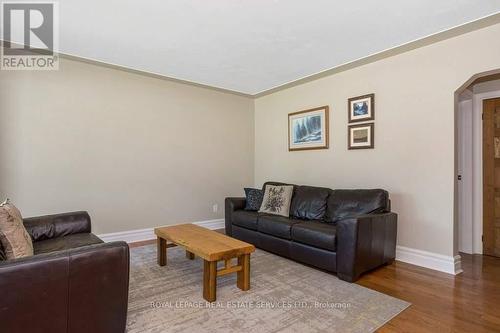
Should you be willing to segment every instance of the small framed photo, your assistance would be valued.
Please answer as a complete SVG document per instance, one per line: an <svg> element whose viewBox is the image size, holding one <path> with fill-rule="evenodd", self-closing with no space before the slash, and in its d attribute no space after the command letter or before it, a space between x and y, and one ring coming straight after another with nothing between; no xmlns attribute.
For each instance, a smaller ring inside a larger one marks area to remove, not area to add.
<svg viewBox="0 0 500 333"><path fill-rule="evenodd" d="M357 122L375 120L375 94L368 94L370 95L365 95L352 98L348 99L348 115L349 123Z"/></svg>
<svg viewBox="0 0 500 333"><path fill-rule="evenodd" d="M289 151L320 149L327 149L329 144L329 106L324 106L288 114L288 144Z"/></svg>
<svg viewBox="0 0 500 333"><path fill-rule="evenodd" d="M370 124L348 125L348 150L357 149L374 149L374 123L368 123Z"/></svg>

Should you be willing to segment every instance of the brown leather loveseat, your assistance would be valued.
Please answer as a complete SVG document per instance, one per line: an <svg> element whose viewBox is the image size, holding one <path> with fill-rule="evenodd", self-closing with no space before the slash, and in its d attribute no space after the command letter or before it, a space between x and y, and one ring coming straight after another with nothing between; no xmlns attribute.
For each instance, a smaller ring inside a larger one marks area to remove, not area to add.
<svg viewBox="0 0 500 333"><path fill-rule="evenodd" d="M125 242L105 243L91 232L91 221L88 212L74 212L24 219L24 224L33 241L35 255L13 260L6 260L0 247L0 332L19 333L29 332L72 333L121 333L125 331L127 310L129 279L129 248Z"/></svg>

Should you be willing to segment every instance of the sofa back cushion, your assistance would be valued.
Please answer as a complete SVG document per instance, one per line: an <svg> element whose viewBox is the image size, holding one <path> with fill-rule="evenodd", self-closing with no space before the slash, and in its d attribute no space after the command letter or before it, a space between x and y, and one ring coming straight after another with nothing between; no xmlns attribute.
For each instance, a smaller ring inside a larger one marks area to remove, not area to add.
<svg viewBox="0 0 500 333"><path fill-rule="evenodd" d="M390 211L389 205L388 192L381 189L363 189L361 190L332 190L328 199L326 217L326 222L336 222L343 219L369 213L376 213Z"/></svg>
<svg viewBox="0 0 500 333"><path fill-rule="evenodd" d="M294 218L310 220L320 220L324 218L326 211L327 203L327 199L331 190L327 188L308 186L296 186L293 198L292 199L290 213Z"/></svg>

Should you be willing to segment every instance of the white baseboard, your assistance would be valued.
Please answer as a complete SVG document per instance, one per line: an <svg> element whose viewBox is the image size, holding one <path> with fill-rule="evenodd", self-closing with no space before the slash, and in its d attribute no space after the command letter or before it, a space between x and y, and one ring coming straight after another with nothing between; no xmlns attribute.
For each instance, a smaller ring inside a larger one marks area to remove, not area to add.
<svg viewBox="0 0 500 333"><path fill-rule="evenodd" d="M396 260L427 268L455 275L462 272L461 265L461 257L458 255L453 257L401 246L397 246L396 251ZM128 243L157 239L154 233L154 228L146 228L120 232L103 234L98 235L104 242L120 241L124 241ZM225 228L224 219L206 220L192 223L212 230L221 229Z"/></svg>
<svg viewBox="0 0 500 333"><path fill-rule="evenodd" d="M113 233L109 233L97 235L100 238L105 242L120 241L124 241L128 243L151 240L156 239L156 235L154 233L154 228L146 228ZM192 223L211 230L222 229L225 227L224 223L224 219L217 219L211 220L194 222Z"/></svg>
<svg viewBox="0 0 500 333"><path fill-rule="evenodd" d="M461 264L461 257L458 255L453 257L411 248L400 246L396 246L396 260L427 268L455 275L462 273Z"/></svg>

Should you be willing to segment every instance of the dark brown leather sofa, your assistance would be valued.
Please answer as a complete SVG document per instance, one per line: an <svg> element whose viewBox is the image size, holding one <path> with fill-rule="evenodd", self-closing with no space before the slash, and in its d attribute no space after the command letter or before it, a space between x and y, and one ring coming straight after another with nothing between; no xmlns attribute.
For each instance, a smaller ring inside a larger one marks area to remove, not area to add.
<svg viewBox="0 0 500 333"><path fill-rule="evenodd" d="M356 281L361 274L382 265L392 263L395 258L397 227L397 214L390 211L390 202L388 192L380 189L360 190L335 190L319 187L293 185L294 189L289 218L244 210L246 198L225 198L225 230L227 235L249 242L260 248L279 255L332 272L336 272L340 279L350 282ZM282 183L269 182L263 185L286 185Z"/></svg>
<svg viewBox="0 0 500 333"><path fill-rule="evenodd" d="M105 243L91 232L91 221L88 212L69 213L24 219L24 224L33 241L35 256L6 261L0 248L0 332L11 333L39 332L56 333L121 333L125 332L127 310L129 279L129 248L125 242Z"/></svg>

